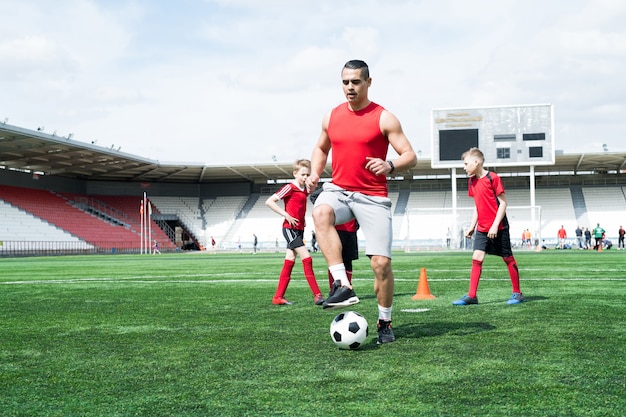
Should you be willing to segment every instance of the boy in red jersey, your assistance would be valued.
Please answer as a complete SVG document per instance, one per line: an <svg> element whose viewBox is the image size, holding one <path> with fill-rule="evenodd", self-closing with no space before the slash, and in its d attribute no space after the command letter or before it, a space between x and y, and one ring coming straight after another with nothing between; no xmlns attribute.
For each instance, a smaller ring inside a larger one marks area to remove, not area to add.
<svg viewBox="0 0 626 417"><path fill-rule="evenodd" d="M490 172L483 167L484 161L484 154L477 148L472 148L462 154L465 172L469 175L468 186L468 195L474 198L475 208L471 225L465 236L470 239L474 234L472 265L470 276L470 285L468 294L451 304L458 306L463 306L471 304L478 304L477 291L482 270L482 266L486 253L502 257L508 268L513 291L512 295L506 304L517 304L526 301L520 290L519 271L511 249L508 221L506 215L507 202L505 196L505 191L500 177L495 172Z"/></svg>
<svg viewBox="0 0 626 417"><path fill-rule="evenodd" d="M396 170L406 170L416 165L417 158L396 116L368 99L368 91L372 81L367 64L359 59L345 63L341 73L344 95L348 101L336 107L324 116L322 123L322 131L312 153L312 171L307 181L309 191L316 189L332 148L332 182L324 184L323 191L317 199L313 213L318 242L334 279L334 290L324 304L324 308L334 308L348 306L359 301L347 276L342 257L342 244L335 226L356 219L366 238L366 252L375 276L374 289L378 303L378 344L392 342L396 339L391 327L391 316L394 287L394 278L391 266L392 224L391 201L388 197L387 176ZM389 146L399 155L393 162L386 159Z"/></svg>
<svg viewBox="0 0 626 417"><path fill-rule="evenodd" d="M313 269L311 256L303 241L305 225L305 217L308 193L305 184L310 173L311 165L309 160L302 159L295 161L293 173L295 180L287 184L266 200L265 204L275 212L283 217L283 235L288 243L284 263L279 278L278 286L272 301L273 304L282 305L292 304L284 296L291 277L291 273L295 263L296 255L300 255L303 265L305 277L314 295L314 303L319 306L324 302L324 298L318 286ZM280 199L284 200L285 209L281 208L277 203Z"/></svg>

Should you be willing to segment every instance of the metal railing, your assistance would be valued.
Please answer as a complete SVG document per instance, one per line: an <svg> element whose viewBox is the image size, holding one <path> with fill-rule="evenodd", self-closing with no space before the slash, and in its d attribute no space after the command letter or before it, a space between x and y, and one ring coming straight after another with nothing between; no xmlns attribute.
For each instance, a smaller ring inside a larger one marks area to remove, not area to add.
<svg viewBox="0 0 626 417"><path fill-rule="evenodd" d="M140 242L132 243L120 241L121 242L95 242L89 243L77 241L5 241L0 241L0 257L50 256L67 255L98 254L140 254ZM162 253L168 249L160 248Z"/></svg>

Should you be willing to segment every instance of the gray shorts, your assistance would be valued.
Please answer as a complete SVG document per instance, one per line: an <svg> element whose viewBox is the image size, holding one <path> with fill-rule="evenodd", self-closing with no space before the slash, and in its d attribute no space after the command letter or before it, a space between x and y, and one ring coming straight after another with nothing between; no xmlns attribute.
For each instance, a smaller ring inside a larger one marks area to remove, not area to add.
<svg viewBox="0 0 626 417"><path fill-rule="evenodd" d="M324 204L330 205L333 209L335 214L335 224L342 224L356 218L366 238L365 254L369 256L377 255L391 258L391 249L393 237L392 224L391 200L386 197L370 196L357 192L346 191L331 183L324 183L322 192L315 202L315 207Z"/></svg>

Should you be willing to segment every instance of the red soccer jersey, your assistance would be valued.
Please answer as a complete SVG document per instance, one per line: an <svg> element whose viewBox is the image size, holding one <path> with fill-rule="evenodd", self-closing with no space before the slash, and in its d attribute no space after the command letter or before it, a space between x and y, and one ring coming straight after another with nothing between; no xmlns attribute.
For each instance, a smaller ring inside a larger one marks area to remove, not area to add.
<svg viewBox="0 0 626 417"><path fill-rule="evenodd" d="M275 194L278 198L283 200L285 205L285 211L290 215L298 220L298 225L294 227L289 224L286 219L283 222L283 228L288 228L298 230L305 230L305 218L308 192L307 194L306 188L301 190L297 185L292 182L284 186L278 191Z"/></svg>
<svg viewBox="0 0 626 417"><path fill-rule="evenodd" d="M367 195L386 197L388 192L386 175L376 175L364 168L368 161L366 157L373 157L386 160L389 143L387 139L380 130L380 116L384 108L376 103L371 102L366 108L355 112L350 109L347 103L343 103L332 110L327 131L331 142L332 152L332 182L338 186L349 191L360 192Z"/></svg>
<svg viewBox="0 0 626 417"><path fill-rule="evenodd" d="M470 177L468 183L468 195L474 198L475 204L477 210L478 216L477 230L481 232L488 232L495 219L499 204L496 196L505 192L502 182L499 176L493 172L489 172L484 177L478 178L475 176ZM502 220L498 227L499 231L505 228Z"/></svg>

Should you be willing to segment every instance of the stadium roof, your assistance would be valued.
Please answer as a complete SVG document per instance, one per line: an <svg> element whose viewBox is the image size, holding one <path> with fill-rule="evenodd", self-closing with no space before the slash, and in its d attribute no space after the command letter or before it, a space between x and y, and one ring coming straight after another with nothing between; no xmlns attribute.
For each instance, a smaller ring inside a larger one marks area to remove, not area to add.
<svg viewBox="0 0 626 417"><path fill-rule="evenodd" d="M74 140L70 136L63 137L0 123L0 168L78 179L109 181L181 183L249 182L264 183L292 178L292 163L256 164L208 165L177 163L165 163L122 152L118 149L107 148ZM535 167L537 172L561 173L620 173L626 169L626 153L603 152L590 154L557 154L555 165ZM420 159L416 167L407 172L397 173L407 178L440 175L449 175L449 169L432 169L430 163L430 159ZM513 175L528 172L529 168L525 166L517 167L500 167L496 170L501 173L509 172ZM331 177L330 165L328 165L323 176Z"/></svg>

